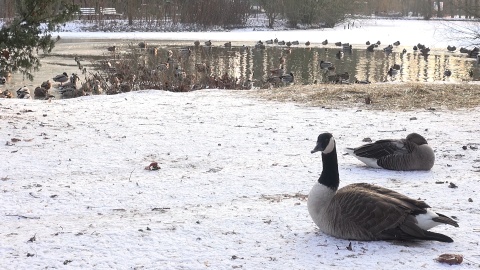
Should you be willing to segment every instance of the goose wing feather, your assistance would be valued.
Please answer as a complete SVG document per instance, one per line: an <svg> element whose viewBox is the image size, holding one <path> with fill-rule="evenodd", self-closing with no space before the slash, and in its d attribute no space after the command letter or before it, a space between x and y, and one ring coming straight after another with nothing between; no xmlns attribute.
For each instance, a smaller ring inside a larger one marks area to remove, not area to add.
<svg viewBox="0 0 480 270"><path fill-rule="evenodd" d="M414 144L403 139L399 140L379 140L373 143L363 145L354 149L354 154L360 157L379 159L386 156L396 154L408 154L413 150Z"/></svg>
<svg viewBox="0 0 480 270"><path fill-rule="evenodd" d="M391 239L390 235L399 235L398 230L414 238L418 235L421 235L423 230L416 225L412 214L425 213L425 208L430 207L426 203L415 200L391 190L375 186L368 184L362 183L347 186L339 190L332 202L332 206L340 209L335 218L337 226L347 226L350 234L358 236L364 239Z"/></svg>
<svg viewBox="0 0 480 270"><path fill-rule="evenodd" d="M403 146L402 150L396 151L394 153L378 158L377 163L380 167L387 169L396 170L407 170L411 169L412 165L412 154L418 147L418 145L412 142L406 140L402 140Z"/></svg>

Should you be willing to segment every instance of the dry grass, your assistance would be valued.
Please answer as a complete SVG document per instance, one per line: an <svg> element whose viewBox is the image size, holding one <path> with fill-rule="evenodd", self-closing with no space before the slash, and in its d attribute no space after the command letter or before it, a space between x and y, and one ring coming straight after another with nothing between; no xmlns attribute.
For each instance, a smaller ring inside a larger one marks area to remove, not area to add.
<svg viewBox="0 0 480 270"><path fill-rule="evenodd" d="M331 108L353 107L378 110L402 110L425 109L451 109L472 108L480 105L480 84L472 83L449 84L431 83L379 83L364 85L360 84L342 85L337 85L331 84L292 86L281 88L261 89L251 92L255 95L268 100L297 102L311 106L319 106ZM367 104L369 98L371 103Z"/></svg>

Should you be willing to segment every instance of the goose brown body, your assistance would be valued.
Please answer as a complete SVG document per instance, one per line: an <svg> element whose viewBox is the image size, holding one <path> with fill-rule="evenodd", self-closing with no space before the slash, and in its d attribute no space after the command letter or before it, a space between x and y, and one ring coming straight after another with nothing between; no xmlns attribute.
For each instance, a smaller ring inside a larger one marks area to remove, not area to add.
<svg viewBox="0 0 480 270"><path fill-rule="evenodd" d="M347 152L366 164L372 167L401 171L424 170L429 170L433 167L435 160L435 155L433 150L427 143L424 137L416 133L411 133L404 139L396 140L392 139L384 140L379 140L373 143L363 145L356 148L347 148Z"/></svg>

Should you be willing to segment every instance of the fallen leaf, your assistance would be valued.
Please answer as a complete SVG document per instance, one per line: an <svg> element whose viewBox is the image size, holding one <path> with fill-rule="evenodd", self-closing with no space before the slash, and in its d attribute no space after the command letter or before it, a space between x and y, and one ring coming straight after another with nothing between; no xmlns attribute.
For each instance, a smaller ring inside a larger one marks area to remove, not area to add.
<svg viewBox="0 0 480 270"><path fill-rule="evenodd" d="M161 168L159 167L157 162L153 162L151 163L149 163L151 164L147 166L146 165L145 170L158 170Z"/></svg>
<svg viewBox="0 0 480 270"><path fill-rule="evenodd" d="M457 254L441 254L436 260L441 263L445 263L451 265L458 265L462 263L463 261L463 255Z"/></svg>

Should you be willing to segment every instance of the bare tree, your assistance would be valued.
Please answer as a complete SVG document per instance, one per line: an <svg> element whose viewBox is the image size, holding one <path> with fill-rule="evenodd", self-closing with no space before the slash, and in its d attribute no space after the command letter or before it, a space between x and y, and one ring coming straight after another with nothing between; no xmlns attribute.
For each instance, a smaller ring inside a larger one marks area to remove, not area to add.
<svg viewBox="0 0 480 270"><path fill-rule="evenodd" d="M283 12L284 8L284 4L282 0L275 1L267 0L259 0L258 2L265 12L266 17L267 15L268 21L268 26L269 28L273 28L275 22L278 18Z"/></svg>

